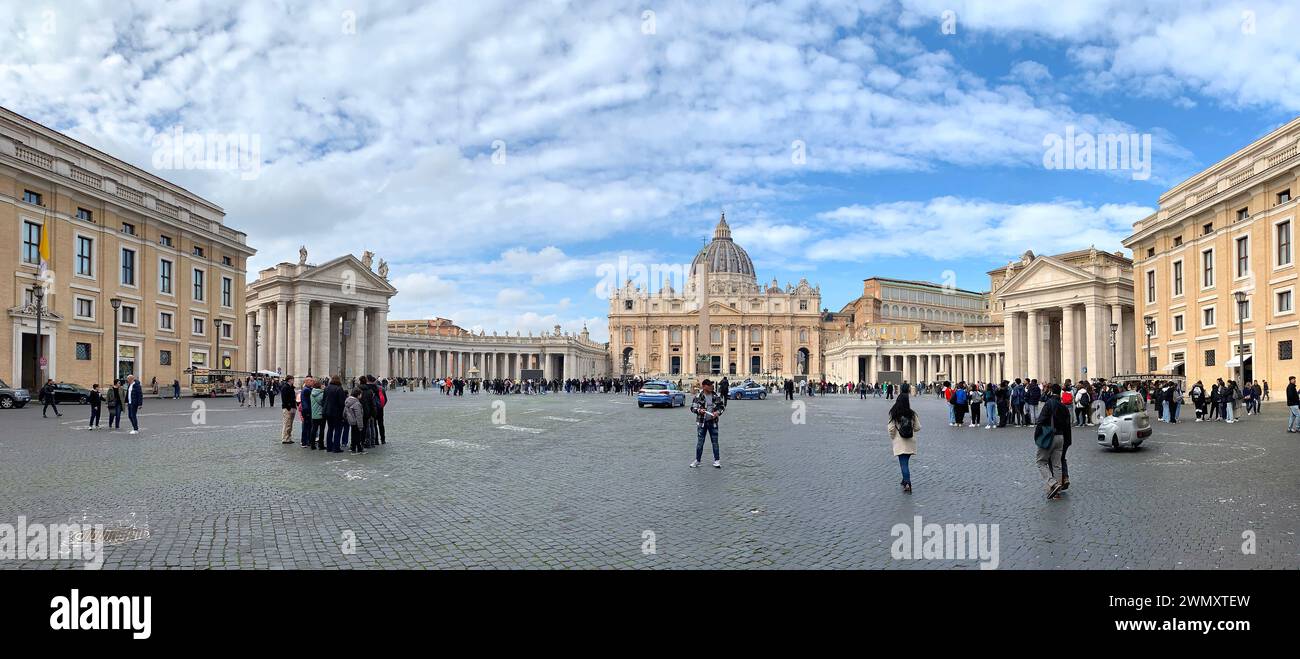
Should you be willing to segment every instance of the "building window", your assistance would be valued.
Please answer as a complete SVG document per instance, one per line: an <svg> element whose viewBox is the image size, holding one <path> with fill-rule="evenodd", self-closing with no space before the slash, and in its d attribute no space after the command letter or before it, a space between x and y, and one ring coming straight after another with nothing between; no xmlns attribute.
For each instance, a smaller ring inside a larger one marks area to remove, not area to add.
<svg viewBox="0 0 1300 659"><path fill-rule="evenodd" d="M1202 327L1207 328L1215 327L1215 307L1207 307L1202 309L1203 317Z"/></svg>
<svg viewBox="0 0 1300 659"><path fill-rule="evenodd" d="M721 330L718 328L711 328L711 344L715 345L719 345L722 343L721 334Z"/></svg>
<svg viewBox="0 0 1300 659"><path fill-rule="evenodd" d="M1236 276L1239 278L1248 276L1249 270L1249 236L1244 236L1236 240Z"/></svg>
<svg viewBox="0 0 1300 659"><path fill-rule="evenodd" d="M194 301L204 301L204 271L197 268L193 270L193 288L192 295Z"/></svg>
<svg viewBox="0 0 1300 659"><path fill-rule="evenodd" d="M1291 360L1293 355L1292 340L1284 340L1278 342L1278 360Z"/></svg>
<svg viewBox="0 0 1300 659"><path fill-rule="evenodd" d="M205 335L206 323L204 318L193 318L192 334L200 336Z"/></svg>
<svg viewBox="0 0 1300 659"><path fill-rule="evenodd" d="M41 234L43 228L41 224L29 221L24 221L23 240L23 262L30 264L40 264L40 254L39 249Z"/></svg>
<svg viewBox="0 0 1300 659"><path fill-rule="evenodd" d="M136 281L135 270L135 262L136 252L131 249L123 248L121 251L121 284L129 286L135 286Z"/></svg>
<svg viewBox="0 0 1300 659"><path fill-rule="evenodd" d="M161 330L169 331L173 331L173 314L169 312L160 312L159 321L159 326Z"/></svg>
<svg viewBox="0 0 1300 659"><path fill-rule="evenodd" d="M120 322L125 325L136 325L136 309L134 306L124 305L119 309L120 315Z"/></svg>
<svg viewBox="0 0 1300 659"><path fill-rule="evenodd" d="M1247 321L1251 319L1251 304L1249 299L1247 300L1236 304L1238 319L1240 321Z"/></svg>
<svg viewBox="0 0 1300 659"><path fill-rule="evenodd" d="M77 218L84 221L93 223L93 212L87 209L78 207L76 214Z"/></svg>
<svg viewBox="0 0 1300 659"><path fill-rule="evenodd" d="M633 308L633 301L629 299L624 301L624 309L627 310L632 310Z"/></svg>
<svg viewBox="0 0 1300 659"><path fill-rule="evenodd" d="M130 235L136 235L136 228L134 224L130 223L123 222L121 229L122 233Z"/></svg>
<svg viewBox="0 0 1300 659"><path fill-rule="evenodd" d="M1147 304L1153 304L1156 302L1156 274L1154 270L1150 270L1146 272L1147 286Z"/></svg>
<svg viewBox="0 0 1300 659"><path fill-rule="evenodd" d="M1205 357L1205 366L1212 367L1216 365L1215 351L1214 349L1210 349L1205 351L1204 355Z"/></svg>
<svg viewBox="0 0 1300 659"><path fill-rule="evenodd" d="M92 348L90 343L80 342L76 342L75 349L76 359L82 361L88 361L92 359Z"/></svg>
<svg viewBox="0 0 1300 659"><path fill-rule="evenodd" d="M1202 235L1210 235L1213 231L1213 222L1207 223L1202 226Z"/></svg>
<svg viewBox="0 0 1300 659"><path fill-rule="evenodd" d="M171 295L173 292L173 263L169 260L160 260L159 277L159 287L160 293Z"/></svg>
<svg viewBox="0 0 1300 659"><path fill-rule="evenodd" d="M1283 204L1289 202L1291 198L1290 191L1291 190L1287 189L1282 191L1277 194L1277 204Z"/></svg>
<svg viewBox="0 0 1300 659"><path fill-rule="evenodd" d="M1210 288L1214 286L1214 253L1213 249L1209 249L1202 252L1203 288Z"/></svg>
<svg viewBox="0 0 1300 659"><path fill-rule="evenodd" d="M166 247L173 247L172 237L165 235L161 235L159 239L159 244Z"/></svg>
<svg viewBox="0 0 1300 659"><path fill-rule="evenodd" d="M805 329L801 329L799 336L799 342L802 344L806 344L808 341L808 331Z"/></svg>
<svg viewBox="0 0 1300 659"><path fill-rule="evenodd" d="M93 276L93 239L88 237L78 236L76 240L77 251L76 252L76 274L86 276Z"/></svg>
<svg viewBox="0 0 1300 659"><path fill-rule="evenodd" d="M221 328L221 338L226 339L233 339L233 324L223 322Z"/></svg>
<svg viewBox="0 0 1300 659"><path fill-rule="evenodd" d="M680 344L682 337L681 332L681 328L675 327L670 330L670 342L674 344Z"/></svg>
<svg viewBox="0 0 1300 659"><path fill-rule="evenodd" d="M1292 312L1293 308L1293 290L1286 290L1276 293L1276 313L1280 314Z"/></svg>
<svg viewBox="0 0 1300 659"><path fill-rule="evenodd" d="M41 194L30 190L24 190L23 197L24 202L32 205L43 206Z"/></svg>
<svg viewBox="0 0 1300 659"><path fill-rule="evenodd" d="M1174 247L1182 246L1183 241L1183 236L1176 236L1173 240Z"/></svg>
<svg viewBox="0 0 1300 659"><path fill-rule="evenodd" d="M1181 260L1173 263L1173 296L1181 296L1183 293L1183 263Z"/></svg>
<svg viewBox="0 0 1300 659"><path fill-rule="evenodd" d="M195 256L202 257L204 256L204 248L196 245L192 247L192 252Z"/></svg>
<svg viewBox="0 0 1300 659"><path fill-rule="evenodd" d="M799 300L799 310L804 311L808 310L808 302L805 300Z"/></svg>
<svg viewBox="0 0 1300 659"><path fill-rule="evenodd" d="M1236 220L1240 222L1249 218L1248 208L1242 208L1237 211L1236 216Z"/></svg>
<svg viewBox="0 0 1300 659"><path fill-rule="evenodd" d="M200 351L192 351L190 360L192 365L201 366L206 364L207 353Z"/></svg>
<svg viewBox="0 0 1300 659"><path fill-rule="evenodd" d="M1277 266L1283 266L1291 264L1292 258L1291 223L1289 220L1276 224L1277 256Z"/></svg>
<svg viewBox="0 0 1300 659"><path fill-rule="evenodd" d="M1156 248L1152 247L1147 249L1147 258L1151 258L1155 256L1155 249Z"/></svg>
<svg viewBox="0 0 1300 659"><path fill-rule="evenodd" d="M172 362L172 354L170 350L160 350L159 355L159 364L162 366L170 366Z"/></svg>
<svg viewBox="0 0 1300 659"><path fill-rule="evenodd" d="M79 318L90 319L94 318L93 300L88 298L76 298L75 303L75 315Z"/></svg>
<svg viewBox="0 0 1300 659"><path fill-rule="evenodd" d="M1148 360L1148 372L1155 373L1158 369L1158 358L1154 356L1150 356Z"/></svg>
<svg viewBox="0 0 1300 659"><path fill-rule="evenodd" d="M624 330L624 343L632 343L634 339L634 334L632 328L628 328Z"/></svg>
<svg viewBox="0 0 1300 659"><path fill-rule="evenodd" d="M1181 313L1173 317L1173 331L1176 333L1180 333L1184 331L1184 317Z"/></svg>
<svg viewBox="0 0 1300 659"><path fill-rule="evenodd" d="M223 256L222 259L222 264L226 266L232 266L233 264L232 259L228 256Z"/></svg>
<svg viewBox="0 0 1300 659"><path fill-rule="evenodd" d="M221 304L225 307L233 307L233 280L227 277L222 277L222 283Z"/></svg>
<svg viewBox="0 0 1300 659"><path fill-rule="evenodd" d="M761 343L762 338L761 333L761 329L757 327L751 327L750 332L750 343Z"/></svg>

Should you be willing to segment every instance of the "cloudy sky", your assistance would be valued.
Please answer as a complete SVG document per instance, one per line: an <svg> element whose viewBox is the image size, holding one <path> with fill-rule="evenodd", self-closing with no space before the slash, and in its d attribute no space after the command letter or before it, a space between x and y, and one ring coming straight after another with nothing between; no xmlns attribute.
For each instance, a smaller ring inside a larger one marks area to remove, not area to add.
<svg viewBox="0 0 1300 659"><path fill-rule="evenodd" d="M987 289L986 272L1029 249L1048 254L1092 245L1114 251L1133 222L1152 211L1161 192L1300 113L1300 5L1292 1L1204 2L1195 0L776 2L506 2L126 1L88 3L0 0L0 104L176 182L218 203L259 252L249 271L295 257L305 243L314 262L367 248L389 261L398 294L391 317L450 317L467 327L504 331L591 327L594 338L606 338L602 280L616 264L688 263L725 209L735 235L755 260L761 280L819 282L825 306L837 309L860 293L861 279L875 275L940 281L951 269L960 288ZM159 161L159 134L237 135L249 145L244 162L212 170ZM1124 135L1136 146L1127 159L1098 169L1077 154L1048 158L1067 133L1077 136Z"/></svg>

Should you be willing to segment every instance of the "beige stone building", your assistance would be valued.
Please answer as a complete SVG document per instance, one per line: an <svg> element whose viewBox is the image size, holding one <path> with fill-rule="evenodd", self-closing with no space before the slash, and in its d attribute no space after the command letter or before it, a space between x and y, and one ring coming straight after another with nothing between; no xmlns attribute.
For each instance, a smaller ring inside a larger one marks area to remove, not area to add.
<svg viewBox="0 0 1300 659"><path fill-rule="evenodd" d="M1136 323L1130 335L1147 370L1185 374L1189 382L1223 379L1266 380L1278 391L1296 371L1293 354L1300 324L1296 315L1295 194L1300 191L1297 175L1300 170L1300 121L1298 117L1159 196L1159 210L1135 224L1134 231L1123 243L1134 252L1138 318L1151 318L1150 357L1146 357L1148 332L1144 322ZM1236 298L1240 293L1245 298L1239 307Z"/></svg>
<svg viewBox="0 0 1300 659"><path fill-rule="evenodd" d="M531 332L524 334L470 333L454 334L405 331L411 327L418 327L423 321L390 321L388 338L389 368L388 373L395 377L439 378L450 377L514 380L525 378L553 380L603 376L610 375L607 345L592 341L586 328L579 333L565 332L557 325L552 332L535 335Z"/></svg>
<svg viewBox="0 0 1300 659"><path fill-rule="evenodd" d="M0 107L0 229L8 238L0 243L0 271L12 273L9 285L0 288L0 306L7 311L0 340L9 348L0 352L0 376L11 384L33 386L40 376L84 385L109 383L113 377L134 373L147 385L153 378L169 386L174 378L187 385L183 371L192 364L242 365L247 338L243 322L246 259L255 253L246 243L245 234L223 225L224 210L191 192L10 111ZM41 322L45 367L38 366L34 296L40 270L39 242L44 233L51 248ZM113 299L120 302L115 342Z"/></svg>
<svg viewBox="0 0 1300 659"><path fill-rule="evenodd" d="M734 242L724 215L717 224L712 241L694 257L681 293L669 287L653 291L629 280L611 294L609 313L609 355L615 375L692 379L709 374L734 376L822 378L820 290L803 279L796 285L779 286L776 281L760 286L751 259L743 248ZM708 306L709 336L701 336L699 319L702 299ZM708 292L705 296L697 284L701 262L708 264Z"/></svg>

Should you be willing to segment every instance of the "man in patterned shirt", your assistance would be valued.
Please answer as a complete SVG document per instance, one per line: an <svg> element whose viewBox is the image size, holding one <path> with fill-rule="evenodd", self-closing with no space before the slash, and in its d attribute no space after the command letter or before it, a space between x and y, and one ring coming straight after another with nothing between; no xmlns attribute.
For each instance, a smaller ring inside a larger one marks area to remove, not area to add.
<svg viewBox="0 0 1300 659"><path fill-rule="evenodd" d="M694 469L699 466L703 451L706 432L710 436L714 458L713 467L721 468L718 439L718 419L724 411L726 406L726 398L714 392L712 380L706 379L701 384L701 390L692 401L691 410L697 417L697 441L695 459L689 466Z"/></svg>

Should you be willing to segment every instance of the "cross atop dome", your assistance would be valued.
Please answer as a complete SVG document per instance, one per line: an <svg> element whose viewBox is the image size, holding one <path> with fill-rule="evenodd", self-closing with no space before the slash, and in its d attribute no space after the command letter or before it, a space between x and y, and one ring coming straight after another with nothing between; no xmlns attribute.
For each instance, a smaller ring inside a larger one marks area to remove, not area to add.
<svg viewBox="0 0 1300 659"><path fill-rule="evenodd" d="M715 229L714 236L714 240L732 240L729 226L725 219L725 211L723 211L720 220Z"/></svg>

